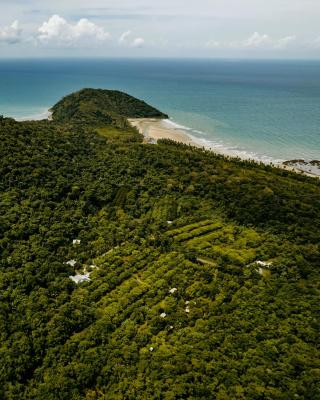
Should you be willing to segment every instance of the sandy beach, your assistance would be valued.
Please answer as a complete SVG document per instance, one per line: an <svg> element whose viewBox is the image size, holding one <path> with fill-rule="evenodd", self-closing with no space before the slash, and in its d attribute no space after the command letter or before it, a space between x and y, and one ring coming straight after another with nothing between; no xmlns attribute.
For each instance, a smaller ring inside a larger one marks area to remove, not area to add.
<svg viewBox="0 0 320 400"><path fill-rule="evenodd" d="M183 129L177 126L169 120L152 118L139 118L137 119L129 119L130 124L136 128L144 137L145 143L155 143L160 139L170 139L177 142L198 147L204 147L216 153L231 157L238 157L244 159L245 157L235 152L230 152L222 151L220 147L206 146L200 139L194 138L186 133ZM292 163L286 162L284 163L280 162L278 163L274 163L274 166L290 171L298 173L303 173L306 175L320 178L320 168L314 166L310 166L309 163ZM260 159L255 161L261 161Z"/></svg>
<svg viewBox="0 0 320 400"><path fill-rule="evenodd" d="M130 124L136 128L145 137L145 142L150 143L156 143L160 139L170 139L181 143L195 146L199 147L199 144L185 133L182 129L177 128L167 120L150 118L140 118L138 119L129 119Z"/></svg>

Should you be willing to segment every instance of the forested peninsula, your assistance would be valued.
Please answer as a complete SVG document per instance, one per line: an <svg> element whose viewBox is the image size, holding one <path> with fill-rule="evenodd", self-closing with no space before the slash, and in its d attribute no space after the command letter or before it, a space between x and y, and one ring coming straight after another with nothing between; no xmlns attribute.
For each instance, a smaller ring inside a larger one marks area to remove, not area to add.
<svg viewBox="0 0 320 400"><path fill-rule="evenodd" d="M164 118L168 116L143 102L119 91L85 89L64 98L52 108L52 120L18 122L10 118L0 117L0 253L0 398L6 400L115 400L234 399L255 400L320 399L319 307L320 225L320 180L253 162L228 158L206 150L167 140L159 140L157 144L144 143L142 135L128 123L127 118Z"/></svg>

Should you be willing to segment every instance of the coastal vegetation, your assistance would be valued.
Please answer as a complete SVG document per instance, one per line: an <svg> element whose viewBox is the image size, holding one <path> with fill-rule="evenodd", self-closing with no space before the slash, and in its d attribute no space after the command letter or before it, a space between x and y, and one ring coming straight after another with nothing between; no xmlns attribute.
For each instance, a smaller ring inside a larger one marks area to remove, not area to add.
<svg viewBox="0 0 320 400"><path fill-rule="evenodd" d="M120 128L128 127L127 118L167 118L168 116L142 101L122 92L109 90L95 89L85 89L67 96L57 103L52 109L52 117L55 122L66 123L74 123L84 125L96 126L113 125Z"/></svg>
<svg viewBox="0 0 320 400"><path fill-rule="evenodd" d="M9 118L0 117L0 252L0 398L5 400L28 399L50 400L155 399L246 399L320 399L319 325L320 205L320 180L253 162L227 158L208 151L163 139L156 145L143 143L143 137L127 123L126 118L149 117L162 118L166 115L143 103L119 92L88 89L66 97L53 108L53 121L17 122ZM76 284L70 277L90 270L90 279Z"/></svg>

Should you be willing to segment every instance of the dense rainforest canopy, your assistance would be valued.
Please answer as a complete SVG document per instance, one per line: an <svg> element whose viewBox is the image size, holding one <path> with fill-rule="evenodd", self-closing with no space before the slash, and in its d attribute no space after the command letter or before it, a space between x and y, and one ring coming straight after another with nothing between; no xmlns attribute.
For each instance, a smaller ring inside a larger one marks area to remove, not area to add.
<svg viewBox="0 0 320 400"><path fill-rule="evenodd" d="M164 117L162 113L120 92L85 90L65 98L53 108L53 121L17 122L8 118L0 118L0 252L0 398L6 400L65 400L234 399L320 399L319 329L320 201L319 180L251 162L225 158L211 152L164 140L155 145L142 143L142 136L125 122L127 117ZM89 278L77 284L70 278L77 274Z"/></svg>
<svg viewBox="0 0 320 400"><path fill-rule="evenodd" d="M168 116L142 101L127 94L119 91L96 89L85 89L67 96L57 103L52 109L52 117L55 122L64 122L95 126L113 125L120 128L128 127L127 118L166 118Z"/></svg>

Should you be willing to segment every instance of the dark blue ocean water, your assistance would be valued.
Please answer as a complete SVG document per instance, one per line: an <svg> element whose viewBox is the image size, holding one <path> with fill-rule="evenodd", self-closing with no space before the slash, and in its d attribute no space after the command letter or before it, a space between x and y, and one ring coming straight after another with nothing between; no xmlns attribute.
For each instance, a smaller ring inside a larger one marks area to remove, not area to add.
<svg viewBox="0 0 320 400"><path fill-rule="evenodd" d="M106 88L123 90L146 101L168 113L175 122L192 129L188 131L206 144L212 143L227 151L266 160L270 159L279 160L302 158L308 160L320 158L320 62L312 61L243 61L197 60L65 60L0 60L0 114L21 118L41 114L66 94L84 87Z"/></svg>

